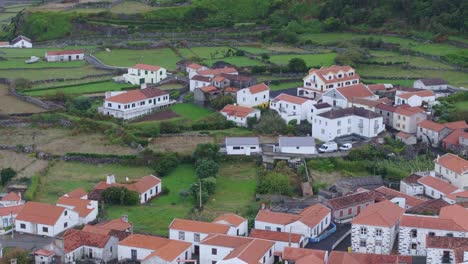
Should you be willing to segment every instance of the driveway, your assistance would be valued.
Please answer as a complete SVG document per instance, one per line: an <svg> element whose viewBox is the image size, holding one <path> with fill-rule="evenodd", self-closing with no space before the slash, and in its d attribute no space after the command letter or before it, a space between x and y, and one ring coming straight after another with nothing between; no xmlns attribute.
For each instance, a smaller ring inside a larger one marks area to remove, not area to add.
<svg viewBox="0 0 468 264"><path fill-rule="evenodd" d="M349 224L335 224L337 225L337 229L335 233L331 234L330 236L323 240L317 243L307 243L306 248L330 251L333 250L333 245L338 241L351 229L351 225ZM350 244L350 239L345 239L337 246L337 250L340 250L346 248L351 245Z"/></svg>
<svg viewBox="0 0 468 264"><path fill-rule="evenodd" d="M49 237L36 236L27 234L22 234L15 232L13 239L11 234L5 235L0 236L0 244L4 247L16 247L21 248L27 250L36 250L42 248L47 245L51 243L56 239Z"/></svg>

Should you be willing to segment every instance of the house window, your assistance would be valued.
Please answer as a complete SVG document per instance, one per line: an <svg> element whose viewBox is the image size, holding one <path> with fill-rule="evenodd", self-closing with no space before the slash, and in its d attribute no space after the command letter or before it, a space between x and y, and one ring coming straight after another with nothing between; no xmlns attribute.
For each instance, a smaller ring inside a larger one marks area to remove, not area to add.
<svg viewBox="0 0 468 264"><path fill-rule="evenodd" d="M352 132L351 131L351 127L348 127L347 130L348 133Z"/></svg>
<svg viewBox="0 0 468 264"><path fill-rule="evenodd" d="M348 212L349 215L352 214L352 208L350 208L349 207Z"/></svg>
<svg viewBox="0 0 468 264"><path fill-rule="evenodd" d="M194 240L195 242L199 242L200 240L200 234L199 233L195 233L194 236Z"/></svg>
<svg viewBox="0 0 468 264"><path fill-rule="evenodd" d="M277 227L276 230L277 232L281 232L281 228L279 227Z"/></svg>
<svg viewBox="0 0 468 264"><path fill-rule="evenodd" d="M111 245L110 250L110 252L113 253L113 247Z"/></svg>
<svg viewBox="0 0 468 264"><path fill-rule="evenodd" d="M154 194L153 193L153 189L150 189L150 195Z"/></svg>
<svg viewBox="0 0 468 264"><path fill-rule="evenodd" d="M67 228L68 227L68 223L66 221L64 224L64 228Z"/></svg>
<svg viewBox="0 0 468 264"><path fill-rule="evenodd" d="M217 255L217 249L216 248L212 248L211 253L212 251L212 255Z"/></svg>
<svg viewBox="0 0 468 264"><path fill-rule="evenodd" d="M269 257L273 256L272 255L272 250L270 248L269 253Z"/></svg>
<svg viewBox="0 0 468 264"><path fill-rule="evenodd" d="M338 129L337 131L337 135L340 135L341 133L341 129Z"/></svg>
<svg viewBox="0 0 468 264"><path fill-rule="evenodd" d="M363 235L367 235L367 228L365 227L361 227L360 230L360 234Z"/></svg>
<svg viewBox="0 0 468 264"><path fill-rule="evenodd" d="M351 119L349 117L348 121L348 124L351 124Z"/></svg>
<svg viewBox="0 0 468 264"><path fill-rule="evenodd" d="M338 121L337 124L339 126L341 126L341 121Z"/></svg>
<svg viewBox="0 0 468 264"><path fill-rule="evenodd" d="M136 260L137 258L137 250L136 249L132 249L131 252L131 259Z"/></svg>
<svg viewBox="0 0 468 264"><path fill-rule="evenodd" d="M366 241L364 240L360 240L360 247L366 247Z"/></svg>
<svg viewBox="0 0 468 264"><path fill-rule="evenodd" d="M179 231L178 238L179 236L179 240L185 240L185 232L181 231Z"/></svg>
<svg viewBox="0 0 468 264"><path fill-rule="evenodd" d="M325 134L325 130L323 129L321 129L321 134Z"/></svg>
<svg viewBox="0 0 468 264"><path fill-rule="evenodd" d="M410 235L412 238L416 238L417 236L417 230L416 229L412 229L410 232Z"/></svg>
<svg viewBox="0 0 468 264"><path fill-rule="evenodd" d="M47 233L48 231L48 227L42 227L42 231Z"/></svg>
<svg viewBox="0 0 468 264"><path fill-rule="evenodd" d="M110 103L108 103L108 107L112 107L112 104Z"/></svg>
<svg viewBox="0 0 468 264"><path fill-rule="evenodd" d="M344 213L342 209L341 211L340 209L339 216L342 217Z"/></svg>
<svg viewBox="0 0 468 264"><path fill-rule="evenodd" d="M20 224L20 228L22 229L26 229L26 225L24 224Z"/></svg>
<svg viewBox="0 0 468 264"><path fill-rule="evenodd" d="M250 147L250 149L255 150L257 148L255 147Z"/></svg>
<svg viewBox="0 0 468 264"><path fill-rule="evenodd" d="M411 249L416 250L417 248L417 244L416 243L412 243L411 245Z"/></svg>
<svg viewBox="0 0 468 264"><path fill-rule="evenodd" d="M242 148L240 146L236 146L232 148L235 150L240 150Z"/></svg>
<svg viewBox="0 0 468 264"><path fill-rule="evenodd" d="M453 237L453 233L447 233L446 236L449 237Z"/></svg>
<svg viewBox="0 0 468 264"><path fill-rule="evenodd" d="M382 236L382 229L376 229L376 236Z"/></svg>
<svg viewBox="0 0 468 264"><path fill-rule="evenodd" d="M64 212L65 217L66 215L67 217L68 212L66 209Z"/></svg>
<svg viewBox="0 0 468 264"><path fill-rule="evenodd" d="M430 232L429 231L428 236L432 237L436 235L435 234L434 232Z"/></svg>
<svg viewBox="0 0 468 264"><path fill-rule="evenodd" d="M271 230L271 227L269 226L265 226L265 230Z"/></svg>

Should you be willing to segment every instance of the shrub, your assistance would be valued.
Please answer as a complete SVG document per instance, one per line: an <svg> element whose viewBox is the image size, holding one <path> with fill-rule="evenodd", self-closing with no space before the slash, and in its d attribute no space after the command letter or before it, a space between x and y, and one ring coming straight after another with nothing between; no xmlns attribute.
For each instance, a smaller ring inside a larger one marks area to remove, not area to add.
<svg viewBox="0 0 468 264"><path fill-rule="evenodd" d="M71 108L80 111L84 111L88 110L91 106L92 105L91 100L89 97L83 96L80 96L73 98L71 102Z"/></svg>
<svg viewBox="0 0 468 264"><path fill-rule="evenodd" d="M263 112L260 119L258 123L254 126L254 130L262 134L285 134L287 131L287 125L277 112L270 110Z"/></svg>
<svg viewBox="0 0 468 264"><path fill-rule="evenodd" d="M31 183L28 188L24 195L25 200L30 201L34 200L39 186L40 181L40 177L39 175L35 175L31 177Z"/></svg>
<svg viewBox="0 0 468 264"><path fill-rule="evenodd" d="M202 188L210 195L212 195L215 193L216 189L216 182L217 184L216 178L212 177L208 177L201 180L202 184Z"/></svg>
<svg viewBox="0 0 468 264"><path fill-rule="evenodd" d="M0 180L2 185L4 185L10 181L11 179L17 175L17 172L13 169L9 167L10 168L5 168L0 171Z"/></svg>
<svg viewBox="0 0 468 264"><path fill-rule="evenodd" d="M157 175L160 176L164 176L171 172L174 169L179 165L179 159L177 154L176 153L172 153L168 152L170 153L163 153L156 159L155 163L152 167Z"/></svg>
<svg viewBox="0 0 468 264"><path fill-rule="evenodd" d="M206 159L210 160L215 161L219 160L220 155L219 150L219 145L211 143L207 143L203 144L198 144L193 154L193 158L196 160L202 159Z"/></svg>
<svg viewBox="0 0 468 264"><path fill-rule="evenodd" d="M207 159L199 159L196 163L195 167L195 171L198 178L202 179L210 177L216 177L217 174L219 170L219 166L215 161Z"/></svg>
<svg viewBox="0 0 468 264"><path fill-rule="evenodd" d="M160 133L165 134L180 133L181 131L181 127L176 123L168 121L165 121L160 123Z"/></svg>
<svg viewBox="0 0 468 264"><path fill-rule="evenodd" d="M103 191L101 195L104 202L109 204L116 205L135 205L139 204L139 194L135 191L128 190L127 188L123 187L110 187Z"/></svg>
<svg viewBox="0 0 468 264"><path fill-rule="evenodd" d="M303 73L307 71L307 66L304 60L300 58L292 58L288 63L288 68L290 72L297 73Z"/></svg>
<svg viewBox="0 0 468 264"><path fill-rule="evenodd" d="M15 89L21 90L24 89L28 89L32 87L32 84L30 80L23 78L18 78L13 81L13 86L14 84Z"/></svg>
<svg viewBox="0 0 468 264"><path fill-rule="evenodd" d="M257 192L261 194L269 194L288 195L292 195L292 189L290 185L289 178L287 175L281 173L275 172L270 172L263 176L260 176L260 180L257 186Z"/></svg>
<svg viewBox="0 0 468 264"><path fill-rule="evenodd" d="M166 186L163 186L161 191L161 195L168 195L170 193L170 189Z"/></svg>

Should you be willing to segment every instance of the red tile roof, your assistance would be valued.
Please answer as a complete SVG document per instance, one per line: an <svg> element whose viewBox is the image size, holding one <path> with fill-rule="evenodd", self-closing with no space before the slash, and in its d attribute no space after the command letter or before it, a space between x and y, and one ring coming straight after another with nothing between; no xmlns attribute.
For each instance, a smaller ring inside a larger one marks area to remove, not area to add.
<svg viewBox="0 0 468 264"><path fill-rule="evenodd" d="M224 92L229 93L236 93L240 90L238 88L232 87L227 87L223 89Z"/></svg>
<svg viewBox="0 0 468 264"><path fill-rule="evenodd" d="M113 230L124 231L132 227L132 224L126 221L125 222L122 218L118 218L112 220L96 224L96 226L101 228Z"/></svg>
<svg viewBox="0 0 468 264"><path fill-rule="evenodd" d="M312 263L317 264L324 263L324 261L327 255L327 251L322 250L310 249L301 248L285 247L283 252L282 255L282 259L284 260L288 260L288 262L303 263L300 261L304 261L306 260L309 262L303 262L304 264L307 263Z"/></svg>
<svg viewBox="0 0 468 264"><path fill-rule="evenodd" d="M381 103L380 101L376 100L367 99L363 98L353 98L352 101L353 105L354 104L364 105L370 107L374 107Z"/></svg>
<svg viewBox="0 0 468 264"><path fill-rule="evenodd" d="M425 91L410 92L397 95L396 96L404 99L408 99L413 96L426 97L434 96L434 92L430 90L423 90Z"/></svg>
<svg viewBox="0 0 468 264"><path fill-rule="evenodd" d="M407 204L412 207L423 203L427 201L426 200L409 195L383 186L382 186L374 190L384 195L389 195L389 196L405 198Z"/></svg>
<svg viewBox="0 0 468 264"><path fill-rule="evenodd" d="M69 55L84 54L84 50L64 50L60 51L50 51L46 52L46 56L64 55Z"/></svg>
<svg viewBox="0 0 468 264"><path fill-rule="evenodd" d="M233 105L227 105L220 111L230 116L245 117L255 111L255 109L253 108L243 106Z"/></svg>
<svg viewBox="0 0 468 264"><path fill-rule="evenodd" d="M360 78L358 74L355 73L354 75L350 76L349 77L346 73L351 70L355 71L352 67L348 66L344 66L332 65L334 66L326 67L322 67L319 69L315 69L313 68L309 70L309 74L303 79L305 79L309 76L314 73L327 84L336 82L340 82L348 80L356 79ZM331 80L327 79L325 76L331 73L334 75L341 71L344 72L344 76L341 78L334 78Z"/></svg>
<svg viewBox="0 0 468 264"><path fill-rule="evenodd" d="M350 101L351 101L356 98L364 98L374 96L374 92L373 94L366 86L361 83L353 85L339 88L336 88L336 90Z"/></svg>
<svg viewBox="0 0 468 264"><path fill-rule="evenodd" d="M419 184L418 181L418 180L422 178L422 176L416 174L412 174L406 177L401 180L402 181L409 184Z"/></svg>
<svg viewBox="0 0 468 264"><path fill-rule="evenodd" d="M414 135L400 131L401 132L398 132L395 136L395 137L400 138L406 139L412 137L414 137Z"/></svg>
<svg viewBox="0 0 468 264"><path fill-rule="evenodd" d="M362 253L351 253L339 251L331 251L328 262L328 264L412 264L412 256L387 255L376 254Z"/></svg>
<svg viewBox="0 0 468 264"><path fill-rule="evenodd" d="M166 238L146 235L138 234L134 234L129 236L123 240L119 242L119 246L123 246L141 248L152 250L155 251L144 259L149 259L153 257L158 257L170 262L174 261L174 260L184 252L189 249L193 245L190 243L181 241L173 240Z"/></svg>
<svg viewBox="0 0 468 264"><path fill-rule="evenodd" d="M194 70L198 70L205 67L205 66L199 64L193 63L192 63L188 65L187 68L194 69Z"/></svg>
<svg viewBox="0 0 468 264"><path fill-rule="evenodd" d="M55 254L54 252L46 249L42 249L38 250L32 253L35 255L39 255L49 257Z"/></svg>
<svg viewBox="0 0 468 264"><path fill-rule="evenodd" d="M370 89L369 90L374 92L377 91L382 91L386 90L386 86L383 84L371 84L366 86Z"/></svg>
<svg viewBox="0 0 468 264"><path fill-rule="evenodd" d="M275 100L287 102L289 103L301 105L310 100L304 98L290 95L282 93L273 99L275 101L277 101Z"/></svg>
<svg viewBox="0 0 468 264"><path fill-rule="evenodd" d="M78 188L74 190L65 194L64 196L71 198L81 198L87 196L87 192L85 191L81 188Z"/></svg>
<svg viewBox="0 0 468 264"><path fill-rule="evenodd" d="M2 197L1 201L12 201L17 202L21 201L21 195L19 193L15 192L9 192L8 194L3 197Z"/></svg>
<svg viewBox="0 0 468 264"><path fill-rule="evenodd" d="M159 89L155 88L147 88L143 89L139 89L126 91L117 95L106 98L105 97L105 101L107 101L126 104L126 103L130 103L140 101L151 98L164 95L167 95L168 93Z"/></svg>
<svg viewBox="0 0 468 264"><path fill-rule="evenodd" d="M66 209L66 208L58 206L42 203L29 201L25 204L23 208L18 214L16 220L40 224L49 225L54 225L58 220L62 214Z"/></svg>
<svg viewBox="0 0 468 264"><path fill-rule="evenodd" d="M422 178L417 181L421 184L426 185L444 194L445 195L447 195L457 190L458 190L458 188L443 180L430 176L426 176Z"/></svg>
<svg viewBox="0 0 468 264"><path fill-rule="evenodd" d="M133 68L141 70L153 71L157 71L162 68L159 66L144 64L136 64Z"/></svg>
<svg viewBox="0 0 468 264"><path fill-rule="evenodd" d="M352 220L352 224L364 225L386 227L392 227L396 225L400 217L404 213L404 209L388 200L375 204L370 205L365 208Z"/></svg>
<svg viewBox="0 0 468 264"><path fill-rule="evenodd" d="M416 125L419 127L420 127L433 131L438 132L444 129L446 127L442 124L440 124L430 120L425 120Z"/></svg>
<svg viewBox="0 0 468 264"><path fill-rule="evenodd" d="M460 130L455 130L452 132L442 140L443 144L445 147L449 147L450 145L454 145L456 146L460 144L459 141L460 137L468 138L468 132L462 131L464 130L458 129Z"/></svg>
<svg viewBox="0 0 468 264"><path fill-rule="evenodd" d="M400 219L400 226L408 227L421 228L441 230L460 231L462 232L467 231L463 227L457 224L451 219L444 219L437 217L431 216L415 215L411 215L403 214Z"/></svg>
<svg viewBox="0 0 468 264"><path fill-rule="evenodd" d="M226 67L224 68L210 69L198 71L197 74L200 75L206 76L217 75L224 73L229 74L233 74L238 73L237 69L228 67Z"/></svg>
<svg viewBox="0 0 468 264"><path fill-rule="evenodd" d="M453 171L458 174L463 174L467 172L468 172L468 161L456 155L449 153L446 154L440 157L435 160L435 163L437 163L441 166Z"/></svg>
<svg viewBox="0 0 468 264"><path fill-rule="evenodd" d="M265 222L269 223L273 223L281 225L286 225L294 222L298 220L299 220L299 215L286 213L274 212L271 211L267 209L262 209L261 211L260 209L255 219L257 221Z"/></svg>
<svg viewBox="0 0 468 264"><path fill-rule="evenodd" d="M219 89L214 86L209 85L211 86L207 86L199 88L202 92L207 93L211 92L218 91L218 90Z"/></svg>
<svg viewBox="0 0 468 264"><path fill-rule="evenodd" d="M435 236L426 236L426 247L429 248L450 249L454 250L456 261L455 259L455 263L464 263L464 253L468 251L468 238L462 237L455 237Z"/></svg>
<svg viewBox="0 0 468 264"><path fill-rule="evenodd" d="M314 227L327 217L331 212L329 208L324 206L320 204L316 204L306 208L300 213L300 217L299 221L310 227Z"/></svg>
<svg viewBox="0 0 468 264"><path fill-rule="evenodd" d="M419 107L410 107L407 105L401 105L396 107L395 113L406 116L412 116L419 113L425 113L425 110Z"/></svg>
<svg viewBox="0 0 468 264"><path fill-rule="evenodd" d="M285 232L280 232L268 230L252 229L250 235L250 237L263 239L275 241L289 242L298 244L301 242L302 236L303 235Z"/></svg>
<svg viewBox="0 0 468 264"><path fill-rule="evenodd" d="M141 194L152 188L160 183L161 181L159 178L153 175L149 175L141 178L134 181L123 183L118 183L108 184L104 181L102 181L94 188L98 190L103 190L108 188L111 187L124 187L130 190L135 191Z"/></svg>
<svg viewBox="0 0 468 264"><path fill-rule="evenodd" d="M199 75L195 75L190 79L192 80L204 82L211 82L211 78L209 77Z"/></svg>
<svg viewBox="0 0 468 264"><path fill-rule="evenodd" d="M305 209L299 214L282 213L278 212L273 212L269 210L264 209L259 211L255 219L256 221L260 221L269 223L273 223L283 225L289 224L294 222L299 221L306 225L310 227L314 227L322 221L331 211L330 209L320 204L315 204Z"/></svg>
<svg viewBox="0 0 468 264"><path fill-rule="evenodd" d="M209 234L227 234L230 228L230 225L225 224L205 222L183 219L175 218L170 225L169 228L170 229L180 230L185 231L202 233Z"/></svg>
<svg viewBox="0 0 468 264"><path fill-rule="evenodd" d="M468 220L467 222L468 216L468 210L461 206L456 204L452 205L450 205L442 208L440 211L440 218L443 219L450 219L454 221L455 223L464 228L465 231L468 231Z"/></svg>
<svg viewBox="0 0 468 264"><path fill-rule="evenodd" d="M247 88L247 90L248 88L251 94L255 94L261 92L268 91L269 89L269 88L266 84L262 83L258 83L260 84L257 84Z"/></svg>
<svg viewBox="0 0 468 264"><path fill-rule="evenodd" d="M232 213L227 213L219 216L212 221L215 223L219 223L230 224L236 227L237 227L246 221L247 221L246 219L236 214Z"/></svg>
<svg viewBox="0 0 468 264"><path fill-rule="evenodd" d="M221 82L226 79L225 77L221 76L215 76L212 80L216 82Z"/></svg>
<svg viewBox="0 0 468 264"><path fill-rule="evenodd" d="M70 206L74 208L72 210L76 211L79 215L81 217L85 217L89 215L93 210L93 208L95 209L92 204L91 200L82 199L78 198L71 198L62 196L63 197L58 198L57 205L61 205Z"/></svg>
<svg viewBox="0 0 468 264"><path fill-rule="evenodd" d="M346 208L357 205L367 203L372 203L375 201L376 197L374 192L368 191L363 192L355 193L348 195L331 199L327 203L335 210Z"/></svg>
<svg viewBox="0 0 468 264"><path fill-rule="evenodd" d="M440 213L441 208L450 205L449 203L444 200L440 198L441 199L428 200L425 202L421 204L411 208L406 211L406 213L424 215L439 215Z"/></svg>
<svg viewBox="0 0 468 264"><path fill-rule="evenodd" d="M85 246L99 248L104 248L106 244L109 240L111 236L105 235L97 234L75 229L70 229L65 232L63 239L64 241L64 249L66 254L73 251L80 247Z"/></svg>
<svg viewBox="0 0 468 264"><path fill-rule="evenodd" d="M447 198L448 198L455 201L458 199L456 198L468 198L468 191L460 191L458 192L454 192L448 195L447 194Z"/></svg>
<svg viewBox="0 0 468 264"><path fill-rule="evenodd" d="M24 205L18 205L14 206L2 207L0 209L0 216L15 215L16 215L23 209Z"/></svg>
<svg viewBox="0 0 468 264"><path fill-rule="evenodd" d="M397 107L391 105L389 104L381 103L375 106L377 107L375 108L389 112L393 112L392 113L396 111Z"/></svg>
<svg viewBox="0 0 468 264"><path fill-rule="evenodd" d="M463 129L468 128L468 124L464 121L454 121L456 122L452 122L444 123L443 125L449 128L454 130L459 129Z"/></svg>

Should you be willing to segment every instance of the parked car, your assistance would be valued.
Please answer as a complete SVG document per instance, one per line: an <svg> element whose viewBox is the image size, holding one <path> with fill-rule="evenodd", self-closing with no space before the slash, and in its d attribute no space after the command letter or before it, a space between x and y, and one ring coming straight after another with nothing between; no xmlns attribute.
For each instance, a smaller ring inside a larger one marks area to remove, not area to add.
<svg viewBox="0 0 468 264"><path fill-rule="evenodd" d="M334 152L338 150L338 144L335 142L328 142L326 143L325 143L317 150L322 153L330 152Z"/></svg>
<svg viewBox="0 0 468 264"><path fill-rule="evenodd" d="M345 143L343 144L338 148L342 151L347 151L352 149L352 143Z"/></svg>

